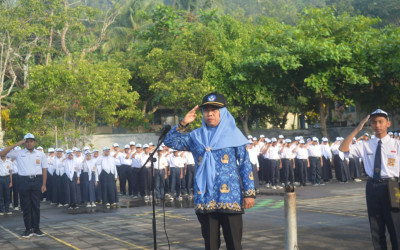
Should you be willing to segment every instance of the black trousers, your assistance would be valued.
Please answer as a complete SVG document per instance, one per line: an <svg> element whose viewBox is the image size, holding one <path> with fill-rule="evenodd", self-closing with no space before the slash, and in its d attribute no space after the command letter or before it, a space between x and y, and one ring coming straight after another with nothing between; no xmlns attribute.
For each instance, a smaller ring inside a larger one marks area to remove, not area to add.
<svg viewBox="0 0 400 250"><path fill-rule="evenodd" d="M128 165L121 165L120 167L120 171L118 172L119 176L120 186L120 194L126 195L127 194L126 189L126 185L128 178L128 171L130 170L130 166ZM129 195L129 191L128 189L128 193Z"/></svg>
<svg viewBox="0 0 400 250"><path fill-rule="evenodd" d="M12 200L13 206L14 208L19 206L19 200L18 183L18 174L12 174L12 181L13 185L10 190L12 193L10 196Z"/></svg>
<svg viewBox="0 0 400 250"><path fill-rule="evenodd" d="M264 158L264 162L263 177L264 182L268 184L272 184L272 173L271 164L271 160L270 160L266 158Z"/></svg>
<svg viewBox="0 0 400 250"><path fill-rule="evenodd" d="M133 172L131 172L132 194L134 196L138 196L138 194L140 190L141 184L141 180L139 170L140 172L140 168L132 168L131 171Z"/></svg>
<svg viewBox="0 0 400 250"><path fill-rule="evenodd" d="M130 165L129 168L127 170L127 175L128 189L128 193L129 195L133 195L134 193L133 189L134 190L133 173L133 169Z"/></svg>
<svg viewBox="0 0 400 250"><path fill-rule="evenodd" d="M386 237L385 235L386 229L388 230L392 247L392 249L399 249L400 245L400 209L391 209L390 204L388 186L388 182L378 183L374 183L371 178L368 178L366 186L366 197L368 214L370 225L371 235L374 249L387 249Z"/></svg>
<svg viewBox="0 0 400 250"><path fill-rule="evenodd" d="M320 157L309 157L311 171L312 177L311 175L311 180L312 184L318 184L322 183L321 180L321 161Z"/></svg>
<svg viewBox="0 0 400 250"><path fill-rule="evenodd" d="M193 194L192 189L193 189L194 191L193 186L195 175L195 165L187 165L187 183L186 181L187 187L187 194Z"/></svg>
<svg viewBox="0 0 400 250"><path fill-rule="evenodd" d="M138 171L142 171L140 172L141 186L140 193L142 197L151 195L152 176L152 173L151 168L144 167Z"/></svg>
<svg viewBox="0 0 400 250"><path fill-rule="evenodd" d="M283 174L282 179L284 184L285 182L285 185L290 184L288 183L293 184L294 182L294 174L293 163L293 159L289 159L283 158L282 160L281 158L282 164L282 172Z"/></svg>
<svg viewBox="0 0 400 250"><path fill-rule="evenodd" d="M271 181L272 181L271 185L274 186L278 185L280 180L280 160L269 160L270 164L270 171Z"/></svg>
<svg viewBox="0 0 400 250"><path fill-rule="evenodd" d="M203 236L205 243L205 250L215 250L220 248L221 241L220 240L220 227L222 226L224 238L228 250L235 250L242 249L241 242L242 238L243 226L242 214L215 213L210 213L206 214L197 214L198 219L201 225L202 236Z"/></svg>
<svg viewBox="0 0 400 250"><path fill-rule="evenodd" d="M41 190L42 182L42 176L38 175L32 179L26 176L18 176L19 188L21 207L23 213L23 217L26 230L35 229L39 229L40 219L40 200L42 196Z"/></svg>
<svg viewBox="0 0 400 250"><path fill-rule="evenodd" d="M9 205L11 201L10 196L10 186L9 188L10 182L10 176L8 175L6 176L0 176L0 212L4 213L9 211Z"/></svg>
<svg viewBox="0 0 400 250"><path fill-rule="evenodd" d="M299 180L300 184L304 186L306 185L307 177L307 172L308 164L306 159L297 159L296 162L296 168L299 175Z"/></svg>

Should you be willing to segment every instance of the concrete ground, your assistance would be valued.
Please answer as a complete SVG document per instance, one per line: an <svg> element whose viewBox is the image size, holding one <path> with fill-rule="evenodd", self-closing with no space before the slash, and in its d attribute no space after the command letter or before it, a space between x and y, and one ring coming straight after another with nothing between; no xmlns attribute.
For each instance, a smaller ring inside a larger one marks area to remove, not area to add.
<svg viewBox="0 0 400 250"><path fill-rule="evenodd" d="M41 203L41 230L47 234L40 238L22 239L18 237L24 230L22 215L19 211L11 215L0 217L0 249L149 249L153 249L152 216L152 211L150 203L121 196L119 207L109 209L98 206L94 208L81 207L73 211L62 208L53 207L46 203ZM365 200L365 182L358 183L341 184L337 183L329 183L325 186L313 187L309 186L296 189L297 198L298 242L299 249L372 249ZM271 190L263 188L257 197L256 204L253 208L246 211L244 219L243 249L285 249L284 228L284 198L282 190ZM205 249L200 231L200 226L194 213L191 200L183 199L183 201L165 202L165 218L161 204L156 205L157 239L158 249L168 249L168 241L172 249ZM164 230L164 225L168 236L168 240ZM221 249L226 249L223 243Z"/></svg>

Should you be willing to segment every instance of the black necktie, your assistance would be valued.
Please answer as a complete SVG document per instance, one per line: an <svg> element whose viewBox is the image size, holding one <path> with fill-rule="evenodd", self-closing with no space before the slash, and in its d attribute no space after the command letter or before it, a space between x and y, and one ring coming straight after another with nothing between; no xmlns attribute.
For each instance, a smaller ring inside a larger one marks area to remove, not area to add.
<svg viewBox="0 0 400 250"><path fill-rule="evenodd" d="M382 161L381 148L382 141L380 140L379 139L378 143L375 156L374 167L374 172L373 177L374 181L378 181L381 177L381 165Z"/></svg>

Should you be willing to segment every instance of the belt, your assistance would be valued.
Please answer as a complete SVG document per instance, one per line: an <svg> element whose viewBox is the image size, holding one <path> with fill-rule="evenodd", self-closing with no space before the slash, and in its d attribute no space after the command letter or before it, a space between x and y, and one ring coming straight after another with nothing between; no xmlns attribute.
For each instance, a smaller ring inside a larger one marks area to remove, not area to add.
<svg viewBox="0 0 400 250"><path fill-rule="evenodd" d="M19 176L25 178L30 179L34 179L38 177L42 177L42 175L31 175L23 176L21 175Z"/></svg>
<svg viewBox="0 0 400 250"><path fill-rule="evenodd" d="M398 177L391 177L385 178L381 178L377 180L373 180L375 179L370 177L367 179L370 180L374 183L386 183L390 181L398 181Z"/></svg>

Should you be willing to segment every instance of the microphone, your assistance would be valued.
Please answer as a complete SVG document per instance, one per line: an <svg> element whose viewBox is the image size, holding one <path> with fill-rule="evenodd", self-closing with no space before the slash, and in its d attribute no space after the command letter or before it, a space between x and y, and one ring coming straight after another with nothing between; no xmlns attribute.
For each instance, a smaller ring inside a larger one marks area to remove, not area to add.
<svg viewBox="0 0 400 250"><path fill-rule="evenodd" d="M171 129L171 126L169 125L165 125L163 129L159 138L159 141L163 140L161 141L163 141L167 134Z"/></svg>

